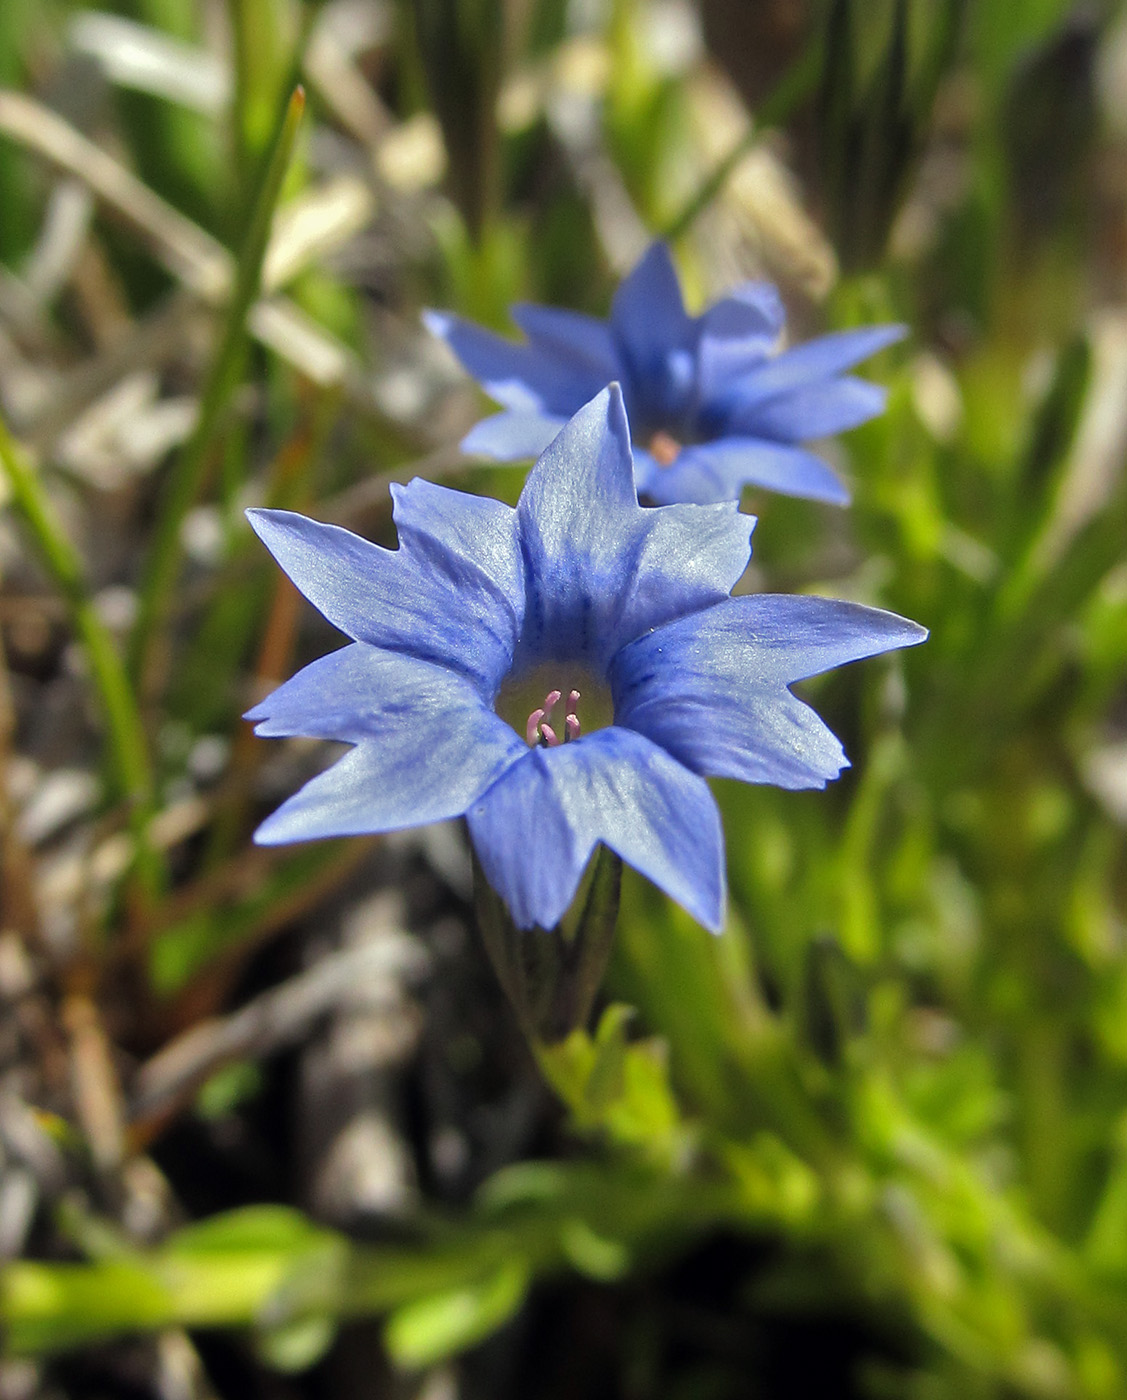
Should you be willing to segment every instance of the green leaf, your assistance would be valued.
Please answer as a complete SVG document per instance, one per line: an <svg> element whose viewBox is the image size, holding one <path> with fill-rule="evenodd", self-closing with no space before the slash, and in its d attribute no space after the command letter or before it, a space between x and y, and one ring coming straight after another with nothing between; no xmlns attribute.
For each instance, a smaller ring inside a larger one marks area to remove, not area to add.
<svg viewBox="0 0 1127 1400"><path fill-rule="evenodd" d="M404 1306L393 1312L385 1327L385 1341L393 1361L406 1368L419 1368L435 1364L483 1340L512 1317L523 1301L529 1284L528 1269L522 1261L513 1260L493 1271L478 1282L435 1295Z"/></svg>
<svg viewBox="0 0 1127 1400"><path fill-rule="evenodd" d="M306 1249L337 1238L333 1233L315 1224L298 1210L278 1205L254 1205L214 1216L179 1230L168 1241L163 1252L177 1256L190 1256L271 1250L289 1252Z"/></svg>
<svg viewBox="0 0 1127 1400"><path fill-rule="evenodd" d="M276 1370L288 1373L299 1372L315 1364L331 1347L337 1335L337 1325L330 1317L312 1316L273 1328L259 1330L254 1337L256 1350L265 1362Z"/></svg>
<svg viewBox="0 0 1127 1400"><path fill-rule="evenodd" d="M657 1159L672 1160L687 1131L668 1080L667 1055L663 1044L656 1040L627 1043L627 1030L635 1014L632 1007L614 1003L604 1011L595 1038L576 1030L564 1041L551 1046L538 1046L538 1059L545 1076L571 1110L574 1128L583 1133L603 1132L620 1145L634 1147Z"/></svg>
<svg viewBox="0 0 1127 1400"><path fill-rule="evenodd" d="M575 1269L586 1276L600 1282L613 1282L626 1275L632 1261L630 1252L622 1242L599 1234L584 1220L576 1219L564 1223L560 1232L560 1243L566 1257Z"/></svg>
<svg viewBox="0 0 1127 1400"><path fill-rule="evenodd" d="M594 1052L583 1094L587 1106L596 1114L621 1097L625 1082L628 1028L635 1015L634 1008L616 1002L606 1008L600 1020L594 1043Z"/></svg>

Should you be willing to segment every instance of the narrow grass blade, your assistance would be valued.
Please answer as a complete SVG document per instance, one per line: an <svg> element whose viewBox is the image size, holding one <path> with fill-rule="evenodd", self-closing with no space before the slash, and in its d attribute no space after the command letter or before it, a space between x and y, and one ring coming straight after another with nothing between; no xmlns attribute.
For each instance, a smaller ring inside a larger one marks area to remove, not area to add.
<svg viewBox="0 0 1127 1400"><path fill-rule="evenodd" d="M175 467L158 520L141 592L138 616L130 651L131 670L147 690L152 685L153 643L166 616L181 559L180 526L201 490L212 449L238 380L246 338L248 314L258 294L273 212L289 165L305 103L304 89L297 87L292 95L276 138L237 267L236 277L219 344L204 388L196 427Z"/></svg>
<svg viewBox="0 0 1127 1400"><path fill-rule="evenodd" d="M765 130L783 124L816 88L822 65L822 42L819 34L795 59L755 115L754 122L728 153L716 164L682 208L662 229L660 237L673 244L687 233L697 219L717 198L739 164L761 138Z"/></svg>
<svg viewBox="0 0 1127 1400"><path fill-rule="evenodd" d="M149 883L155 884L155 855L148 846L145 828L154 808L154 790L147 745L136 697L114 643L90 597L79 556L58 521L38 477L0 419L0 462L14 501L33 536L41 562L64 598L74 630L84 651L106 725L108 754L107 767L114 795L129 805L131 825L138 843L139 868L149 870Z"/></svg>

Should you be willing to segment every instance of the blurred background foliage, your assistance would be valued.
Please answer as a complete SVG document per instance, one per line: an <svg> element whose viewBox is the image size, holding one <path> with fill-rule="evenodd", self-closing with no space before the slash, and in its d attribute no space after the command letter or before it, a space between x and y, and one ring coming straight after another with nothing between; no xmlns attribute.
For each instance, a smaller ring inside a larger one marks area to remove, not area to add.
<svg viewBox="0 0 1127 1400"><path fill-rule="evenodd" d="M1117 1398L1127 1392L1127 12L1109 0L242 0L4 0L0 14L0 819L0 1295L2 1400L68 1395L736 1400L749 1396ZM819 591L895 608L931 627L928 646L806 685L856 765L824 794L721 785L732 896L729 929L714 940L629 872L606 995L592 1033L529 1051L472 933L466 849L456 830L263 851L248 844L257 817L327 760L317 744L255 742L238 713L333 638L248 536L241 509L259 502L308 510L393 545L387 484L421 474L515 500L523 472L464 461L455 444L486 404L419 324L421 306L447 305L503 328L517 297L602 311L652 235L669 237L696 306L750 275L779 282L796 336L888 318L912 329L873 369L890 388L889 412L833 448L855 489L849 512L763 496L747 587Z"/></svg>

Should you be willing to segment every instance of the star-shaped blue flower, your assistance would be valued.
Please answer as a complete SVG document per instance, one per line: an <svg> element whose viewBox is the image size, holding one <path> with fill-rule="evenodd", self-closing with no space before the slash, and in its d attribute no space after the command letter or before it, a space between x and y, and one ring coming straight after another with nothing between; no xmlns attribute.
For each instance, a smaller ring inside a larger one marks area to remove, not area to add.
<svg viewBox="0 0 1127 1400"><path fill-rule="evenodd" d="M885 389L844 372L904 335L903 326L879 326L827 335L779 353L784 311L776 289L768 283L748 282L695 318L687 315L669 250L657 242L618 289L608 322L569 310L518 303L511 313L528 340L517 344L449 313L427 312L423 318L505 411L479 422L463 441L463 450L506 462L540 455L571 415L611 381L620 382L632 427L637 493L657 503L735 501L746 484L843 505L850 499L844 484L823 460L800 444L854 427L884 410Z"/></svg>
<svg viewBox="0 0 1127 1400"><path fill-rule="evenodd" d="M790 683L854 659L920 642L925 630L893 614L855 604L801 596L728 596L747 564L754 521L731 504L642 508L635 494L628 425L619 388L612 385L574 415L531 471L516 508L419 480L393 489L400 548L388 551L340 528L284 511L250 511L255 530L303 594L354 643L311 664L248 713L260 734L343 740L354 748L280 807L255 833L260 843L388 831L464 815L482 868L520 928L554 926L568 907L595 844L603 842L715 931L724 922L724 836L706 777L723 776L793 788L822 787L848 764L840 745L816 714L789 691Z"/></svg>

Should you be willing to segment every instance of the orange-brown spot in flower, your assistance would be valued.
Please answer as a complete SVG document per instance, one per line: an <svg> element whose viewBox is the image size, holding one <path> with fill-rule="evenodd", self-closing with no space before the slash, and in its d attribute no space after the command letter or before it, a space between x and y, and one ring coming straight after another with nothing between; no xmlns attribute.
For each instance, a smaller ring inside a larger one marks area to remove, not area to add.
<svg viewBox="0 0 1127 1400"><path fill-rule="evenodd" d="M648 447L651 454L661 467L668 467L674 464L683 446L674 438L663 430L659 430L651 437Z"/></svg>

